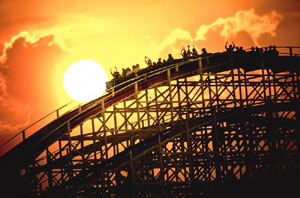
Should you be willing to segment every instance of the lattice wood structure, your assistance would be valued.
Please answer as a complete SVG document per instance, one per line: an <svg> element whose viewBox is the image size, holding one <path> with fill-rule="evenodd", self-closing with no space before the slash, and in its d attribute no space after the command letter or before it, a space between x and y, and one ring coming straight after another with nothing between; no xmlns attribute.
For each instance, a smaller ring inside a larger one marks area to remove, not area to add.
<svg viewBox="0 0 300 198"><path fill-rule="evenodd" d="M274 192L298 192L297 188L290 183L288 177L293 177L299 184L300 159L299 155L300 133L299 129L300 99L300 58L293 54L291 47L289 56L282 54L278 56L264 56L248 52L244 54L224 53L182 61L138 76L119 89L114 88L105 96L61 116L30 137L26 138L14 149L1 158L1 163L6 166L13 162L18 164L1 173L5 177L11 177L5 187L18 195L44 197L60 196L71 197L205 197L220 195L235 196L243 196L239 189L256 196L264 194L270 195L268 185L275 181L285 181ZM24 157L19 160L9 157L17 153L22 154L24 149ZM250 188L260 189L256 191Z"/></svg>

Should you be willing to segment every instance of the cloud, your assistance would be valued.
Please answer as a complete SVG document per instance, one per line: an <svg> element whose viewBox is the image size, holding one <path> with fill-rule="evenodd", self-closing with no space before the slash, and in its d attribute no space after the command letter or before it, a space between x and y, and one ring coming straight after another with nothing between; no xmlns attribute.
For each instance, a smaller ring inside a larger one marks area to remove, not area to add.
<svg viewBox="0 0 300 198"><path fill-rule="evenodd" d="M219 50L216 46L225 41L230 39L231 40L237 39L242 43L248 45L253 45L260 46L258 40L263 34L268 34L275 38L277 27L284 17L275 11L264 15L260 15L256 14L255 9L253 8L248 10L241 10L236 12L234 16L230 16L225 18L217 18L215 21L208 25L200 25L196 30L195 34L183 29L177 28L173 29L170 33L164 40L160 43L153 41L148 48L148 53L151 58L151 56L155 59L159 57L165 57L169 53L181 57L180 52L183 46L192 45L201 42L201 45L208 47L208 45L210 49L215 49ZM221 46L224 47L223 43ZM194 46L197 48L197 45ZM195 35L194 37L191 35Z"/></svg>
<svg viewBox="0 0 300 198"><path fill-rule="evenodd" d="M51 102L58 96L50 92L54 82L57 81L55 74L56 69L55 64L67 54L55 40L54 35L35 35L24 31L12 37L9 41L4 43L1 56L0 54L0 130L1 142L4 136L9 137L23 128L31 122L38 119L47 113L54 109Z"/></svg>
<svg viewBox="0 0 300 198"><path fill-rule="evenodd" d="M26 104L18 102L18 101L8 94L6 80L2 73L0 73L0 110L1 108L0 115L0 137L20 130L30 123L31 114L30 110ZM0 141L1 143L2 141L3 137Z"/></svg>
<svg viewBox="0 0 300 198"><path fill-rule="evenodd" d="M9 123L4 122L0 120L0 131L9 134L19 131L20 131L25 128L25 127L29 125L31 116L31 114L29 113L26 121L19 124L13 125Z"/></svg>
<svg viewBox="0 0 300 198"><path fill-rule="evenodd" d="M32 47L45 46L51 47L53 45L59 45L60 49L66 50L67 48L63 42L55 40L54 36L52 35L38 35L28 33L30 32L25 31L21 31L19 34L12 36L9 42L4 42L4 46L2 50L2 53L0 57L0 68L2 65L2 68L8 65L6 61L7 61L8 55L7 53L17 46L15 45L21 45L21 47L28 48Z"/></svg>
<svg viewBox="0 0 300 198"><path fill-rule="evenodd" d="M169 34L159 45L157 42L152 42L149 51L155 53L154 57L156 58L161 54L171 53L174 55L180 55L180 52L183 46L190 45L192 42L193 44L193 39L190 33L188 31L178 28L171 30L170 36Z"/></svg>
<svg viewBox="0 0 300 198"><path fill-rule="evenodd" d="M276 31L277 27L283 18L284 17L275 11L272 11L271 13L260 16L256 14L253 8L249 10L242 10L236 12L235 16L231 17L223 18L219 18L210 25L202 25L197 29L195 41L206 40L206 34L210 31L215 31L219 32L220 36L221 36L227 39L231 36L236 36L239 32L243 31L249 34L253 41L255 45L259 46L258 39L262 34L269 34L273 37L276 36Z"/></svg>

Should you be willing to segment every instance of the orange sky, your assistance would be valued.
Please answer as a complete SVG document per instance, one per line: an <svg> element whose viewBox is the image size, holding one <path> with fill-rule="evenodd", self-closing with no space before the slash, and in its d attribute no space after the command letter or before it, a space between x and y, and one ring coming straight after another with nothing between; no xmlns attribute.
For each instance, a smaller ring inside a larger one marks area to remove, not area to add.
<svg viewBox="0 0 300 198"><path fill-rule="evenodd" d="M233 40L237 45L242 45L246 48L256 45L262 46L269 45L287 45L300 46L300 34L297 29L300 25L300 0L254 0L250 1L242 0L212 0L208 1L198 0L183 1L169 0L147 0L143 1L135 0L102 1L96 0L74 0L70 1L50 0L0 0L0 7L0 111L0 143L9 136L58 107L71 100L63 90L62 77L64 72L70 64L81 59L91 59L100 63L106 70L109 75L109 67L130 67L138 62L144 68L144 55L155 61L159 57L165 58L169 52L176 57L183 46L191 44L199 48L206 47L209 52L224 51L224 42Z"/></svg>

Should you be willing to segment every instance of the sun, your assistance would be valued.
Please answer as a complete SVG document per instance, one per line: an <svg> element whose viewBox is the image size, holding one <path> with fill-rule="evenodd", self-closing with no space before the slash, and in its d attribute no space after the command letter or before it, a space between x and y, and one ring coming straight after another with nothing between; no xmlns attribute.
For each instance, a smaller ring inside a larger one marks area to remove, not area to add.
<svg viewBox="0 0 300 198"><path fill-rule="evenodd" d="M101 96L104 92L106 88L107 75L104 69L101 65L96 62L92 60L80 60L70 65L64 74L63 81L63 85L66 92L71 98L80 102L88 102Z"/></svg>

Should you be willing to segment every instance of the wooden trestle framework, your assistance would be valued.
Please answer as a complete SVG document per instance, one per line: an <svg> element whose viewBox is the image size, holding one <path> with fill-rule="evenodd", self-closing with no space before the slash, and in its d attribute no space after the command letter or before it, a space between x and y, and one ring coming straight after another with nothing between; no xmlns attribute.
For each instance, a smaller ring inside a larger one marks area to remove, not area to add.
<svg viewBox="0 0 300 198"><path fill-rule="evenodd" d="M135 92L107 107L102 99L99 103L101 110L73 127L68 121L66 132L50 145L30 164L22 169L23 174L26 179L26 185L22 187L21 193L34 196L48 196L61 195L73 197L205 197L216 195L216 190L231 196L235 194L243 196L230 188L242 188L244 192L263 193L264 188L260 186L260 191L249 190L246 186L251 184L254 189L259 187L253 185L259 181L265 181L264 185L279 178L283 181L287 176L294 176L299 184L300 180L297 176L300 170L299 152L300 144L299 116L300 112L300 94L299 59L295 57L278 57L256 61L249 59L241 61L230 60L225 63L214 63L208 58L200 58L189 62L191 68L196 68L183 75L171 75L179 70L182 64L162 70L165 80L153 84L145 89L138 81L131 84ZM209 65L206 70L204 64ZM111 95L116 94L113 89Z"/></svg>

